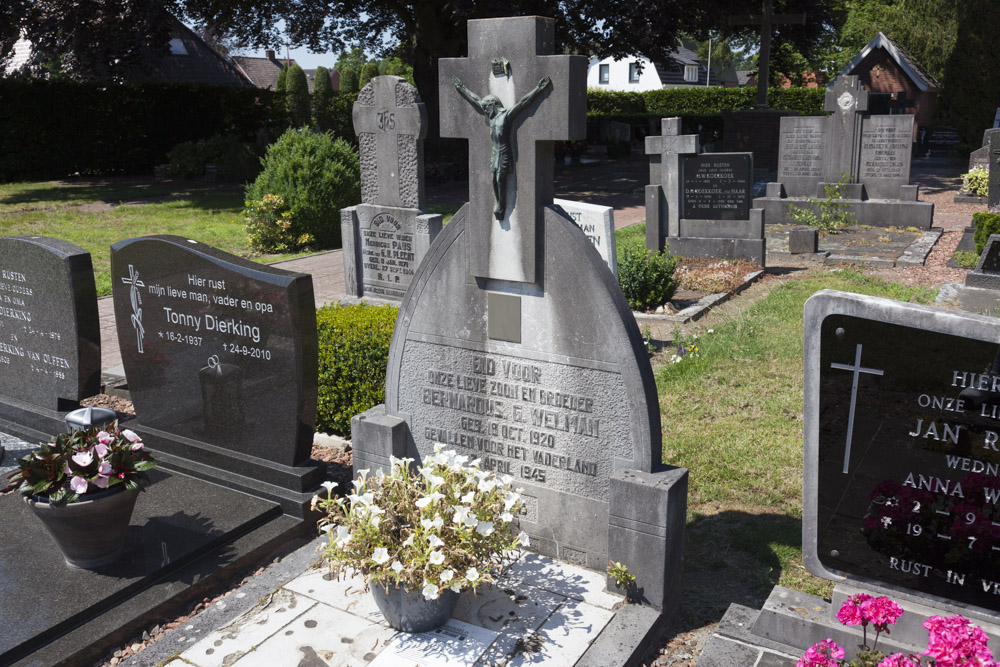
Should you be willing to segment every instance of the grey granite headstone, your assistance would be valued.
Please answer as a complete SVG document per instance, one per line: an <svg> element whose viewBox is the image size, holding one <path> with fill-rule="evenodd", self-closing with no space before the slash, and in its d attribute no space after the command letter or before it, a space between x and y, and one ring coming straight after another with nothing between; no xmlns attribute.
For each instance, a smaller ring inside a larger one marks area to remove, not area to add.
<svg viewBox="0 0 1000 667"><path fill-rule="evenodd" d="M854 182L858 175L858 162L861 145L863 113L868 109L868 92L863 89L859 77L855 75L839 76L825 92L824 110L831 113L827 118L825 137L824 174L826 183L837 183L845 174L849 182Z"/></svg>
<svg viewBox="0 0 1000 667"><path fill-rule="evenodd" d="M692 257L710 257L722 259L744 259L765 265L765 252L763 210L750 207L754 156L749 153L718 153L700 154L697 135L680 135L680 118L662 119L661 124L665 135L646 137L646 152L650 157L650 185L646 186L646 245L648 250L662 250L668 243L671 254Z"/></svg>
<svg viewBox="0 0 1000 667"><path fill-rule="evenodd" d="M990 236L980 256L975 269L966 275L965 286L1000 291L1000 235L995 234Z"/></svg>
<svg viewBox="0 0 1000 667"><path fill-rule="evenodd" d="M499 222L494 216L491 189L489 128L480 117L461 127L470 134L470 196L480 197L462 208L443 231L418 269L401 305L387 366L386 403L352 419L355 467L376 469L388 466L390 455L423 458L439 443L482 461L483 467L513 477L527 501L520 525L531 537L531 549L604 572L609 559L624 560L636 576L646 603L669 612L677 605L687 473L675 468L660 472L660 420L654 380L640 332L615 279L587 235L551 203L551 140L537 141L540 134L559 140L582 126L585 106L568 102L584 97L586 60L579 56L544 56L554 45L553 20L536 17L469 20L470 61L441 61L442 135L458 133L453 115L471 113L449 74L461 70L460 80L471 91L495 90L519 100L546 74L551 74L551 94L542 95L530 117L515 127L517 187L507 192L521 211L534 213ZM528 126L544 118L549 129ZM504 236L506 222L518 235Z"/></svg>
<svg viewBox="0 0 1000 667"><path fill-rule="evenodd" d="M177 236L150 236L121 241L111 247L111 265L116 323L126 378L139 423L136 427L166 466L280 503L287 512L301 517L311 499L308 491L319 483L323 471L309 460L316 414L317 388L317 333L311 276L284 271L244 260L206 245Z"/></svg>
<svg viewBox="0 0 1000 667"><path fill-rule="evenodd" d="M914 115L876 115L865 119L862 132L859 178L869 199L901 199L900 188L909 184Z"/></svg>
<svg viewBox="0 0 1000 667"><path fill-rule="evenodd" d="M815 196L819 182L824 178L823 164L826 118L817 116L785 116L780 119L780 131L777 181L782 183L788 196Z"/></svg>
<svg viewBox="0 0 1000 667"><path fill-rule="evenodd" d="M615 231L612 207L556 198L552 202L561 209L584 233L598 251L613 274L618 276Z"/></svg>
<svg viewBox="0 0 1000 667"><path fill-rule="evenodd" d="M1000 206L1000 131L993 131L988 134L989 148L989 178L988 201L988 208L993 209Z"/></svg>
<svg viewBox="0 0 1000 667"><path fill-rule="evenodd" d="M423 138L426 133L426 111L416 89L402 78L394 76L377 76L360 91L353 108L354 127L358 136L361 167L362 205L342 209L341 217L346 294L358 297L366 296L397 301L401 299L418 265L441 228L442 215L424 213Z"/></svg>
<svg viewBox="0 0 1000 667"><path fill-rule="evenodd" d="M984 145L970 153L968 168L968 172L976 168L989 168L989 148L988 144L984 144Z"/></svg>
<svg viewBox="0 0 1000 667"><path fill-rule="evenodd" d="M90 254L76 245L54 238L24 235L0 238L0 430L33 441L44 440L65 430L64 413L79 406L79 400L99 393L101 348L95 284Z"/></svg>

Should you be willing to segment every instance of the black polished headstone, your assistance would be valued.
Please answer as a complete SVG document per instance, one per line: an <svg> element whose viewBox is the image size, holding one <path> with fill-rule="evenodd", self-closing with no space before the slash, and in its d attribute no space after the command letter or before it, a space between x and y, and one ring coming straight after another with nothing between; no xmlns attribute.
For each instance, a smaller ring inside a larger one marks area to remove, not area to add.
<svg viewBox="0 0 1000 667"><path fill-rule="evenodd" d="M856 295L820 291L806 306L806 416L804 561L811 572L824 577L899 589L916 595L998 611L1000 607L1000 369L1000 329L993 318L954 313Z"/></svg>
<svg viewBox="0 0 1000 667"><path fill-rule="evenodd" d="M32 441L45 440L65 429L64 412L79 406L79 400L99 392L101 348L95 285L90 254L76 245L53 238L26 235L0 238L0 430Z"/></svg>
<svg viewBox="0 0 1000 667"><path fill-rule="evenodd" d="M111 247L111 261L115 312L125 374L141 428L149 445L172 467L281 502L285 509L300 516L309 499L308 489L319 483L320 469L308 463L315 423L317 392L317 348L315 308L311 276L256 264L191 240L173 236L152 236L122 241Z"/></svg>
<svg viewBox="0 0 1000 667"><path fill-rule="evenodd" d="M681 217L688 219L723 220L744 220L749 218L750 200L752 181L751 157L746 154L705 154L682 157L681 162L682 202Z"/></svg>

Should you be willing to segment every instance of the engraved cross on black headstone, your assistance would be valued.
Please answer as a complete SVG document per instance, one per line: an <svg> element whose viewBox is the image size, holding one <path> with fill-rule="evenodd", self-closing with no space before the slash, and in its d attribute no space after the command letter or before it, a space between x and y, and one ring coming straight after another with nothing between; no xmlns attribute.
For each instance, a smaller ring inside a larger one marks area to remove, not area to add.
<svg viewBox="0 0 1000 667"><path fill-rule="evenodd" d="M358 135L362 173L362 194L364 203L409 208L421 208L423 204L422 172L423 164L420 142L426 134L426 110L414 88L401 78L392 76L380 76L374 78L361 92L353 108L353 122L355 131Z"/></svg>
<svg viewBox="0 0 1000 667"><path fill-rule="evenodd" d="M858 343L856 347L856 353L853 365L835 363L831 363L831 367L835 369L852 371L853 377L846 439L845 446L843 468L842 472L847 475L849 467L853 434L859 379L861 373L883 376L883 370L862 367L860 364L862 352L862 344Z"/></svg>
<svg viewBox="0 0 1000 667"><path fill-rule="evenodd" d="M467 230L470 274L474 277L528 283L538 282L536 263L542 207L553 200L553 141L585 137L586 59L580 56L548 55L554 52L554 20L540 17L521 17L468 21L469 57L439 60L440 122L441 136L469 139L469 202ZM495 199L491 167L491 129L482 111L457 92L453 76L481 99L493 94L508 110L548 76L552 82L514 119L510 132L510 159L513 165L506 184L504 214L499 222L494 216Z"/></svg>
<svg viewBox="0 0 1000 667"><path fill-rule="evenodd" d="M758 59L758 90L756 107L760 109L767 109L767 89L768 85L770 44L772 28L777 25L794 24L804 25L806 21L806 14L774 14L772 0L763 0L762 15L747 15L730 17L729 26L748 25L761 25L761 44Z"/></svg>

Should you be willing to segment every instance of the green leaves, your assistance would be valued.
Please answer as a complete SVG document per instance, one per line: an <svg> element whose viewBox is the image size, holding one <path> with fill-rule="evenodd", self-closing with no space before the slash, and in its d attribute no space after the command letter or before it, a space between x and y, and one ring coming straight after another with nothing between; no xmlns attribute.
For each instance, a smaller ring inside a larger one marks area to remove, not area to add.
<svg viewBox="0 0 1000 667"><path fill-rule="evenodd" d="M630 246L623 249L619 254L619 284L632 310L642 311L654 309L670 300L677 288L678 283L674 278L674 272L676 268L677 258L665 252L649 252L644 247Z"/></svg>

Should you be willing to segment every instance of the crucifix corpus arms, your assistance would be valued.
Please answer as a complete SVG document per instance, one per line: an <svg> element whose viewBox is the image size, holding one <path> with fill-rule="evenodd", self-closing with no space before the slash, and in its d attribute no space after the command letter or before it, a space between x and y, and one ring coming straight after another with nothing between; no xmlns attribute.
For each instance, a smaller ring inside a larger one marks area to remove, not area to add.
<svg viewBox="0 0 1000 667"><path fill-rule="evenodd" d="M551 82L550 77L543 77L536 86L510 108L506 109L498 97L491 95L481 98L467 88L458 77L452 77L452 81L460 95L481 111L485 116L486 124L490 127L491 149L491 170L493 191L496 201L493 212L496 220L503 220L506 212L506 179L514 168L511 143L511 127L514 120Z"/></svg>

